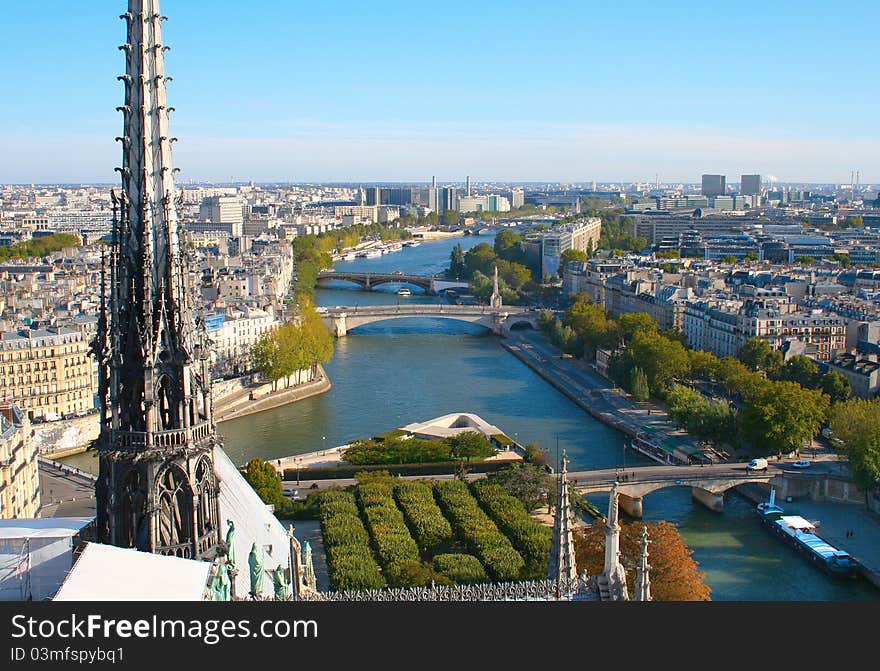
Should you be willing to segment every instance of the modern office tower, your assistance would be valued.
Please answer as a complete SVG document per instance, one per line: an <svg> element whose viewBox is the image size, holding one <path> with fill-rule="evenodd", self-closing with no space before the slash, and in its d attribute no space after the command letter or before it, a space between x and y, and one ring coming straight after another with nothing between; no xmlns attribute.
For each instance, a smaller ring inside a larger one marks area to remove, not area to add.
<svg viewBox="0 0 880 671"><path fill-rule="evenodd" d="M740 195L760 195L762 187L761 180L761 175L741 175Z"/></svg>
<svg viewBox="0 0 880 671"><path fill-rule="evenodd" d="M520 188L511 189L509 197L510 203L512 208L518 208L523 206L525 201L525 197L524 190Z"/></svg>
<svg viewBox="0 0 880 671"><path fill-rule="evenodd" d="M364 204L368 206L377 206L381 204L381 190L377 187L369 187L365 189L366 195L366 201Z"/></svg>
<svg viewBox="0 0 880 671"><path fill-rule="evenodd" d="M726 195L726 176L722 175L704 174L702 176L702 186L701 193L705 196L711 196Z"/></svg>
<svg viewBox="0 0 880 671"><path fill-rule="evenodd" d="M458 206L456 191L456 188L452 186L441 187L437 192L437 212L444 212L448 210L457 210Z"/></svg>
<svg viewBox="0 0 880 671"><path fill-rule="evenodd" d="M469 175L468 175L466 179L466 196L469 197L472 195L471 183L471 179Z"/></svg>

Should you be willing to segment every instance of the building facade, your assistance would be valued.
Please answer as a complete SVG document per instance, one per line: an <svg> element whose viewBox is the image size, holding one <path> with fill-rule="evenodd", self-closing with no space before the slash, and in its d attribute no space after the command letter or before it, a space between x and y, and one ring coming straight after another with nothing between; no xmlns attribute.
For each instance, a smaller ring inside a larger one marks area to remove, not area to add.
<svg viewBox="0 0 880 671"><path fill-rule="evenodd" d="M0 519L35 518L40 507L40 497L37 448L31 439L31 431L29 422L24 412L14 404L3 402L0 406Z"/></svg>
<svg viewBox="0 0 880 671"><path fill-rule="evenodd" d="M96 378L96 364L89 356L89 345L82 330L69 327L50 327L42 330L23 329L0 334L0 392L5 400L16 403L29 418L53 418L95 408Z"/></svg>

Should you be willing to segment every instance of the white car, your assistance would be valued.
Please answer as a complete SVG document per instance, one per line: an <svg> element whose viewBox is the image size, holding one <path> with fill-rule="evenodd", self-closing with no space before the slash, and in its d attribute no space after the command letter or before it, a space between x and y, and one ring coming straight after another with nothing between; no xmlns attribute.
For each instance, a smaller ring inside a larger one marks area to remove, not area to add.
<svg viewBox="0 0 880 671"><path fill-rule="evenodd" d="M802 469L809 468L811 465L811 461L802 459L796 461L791 464L792 467Z"/></svg>

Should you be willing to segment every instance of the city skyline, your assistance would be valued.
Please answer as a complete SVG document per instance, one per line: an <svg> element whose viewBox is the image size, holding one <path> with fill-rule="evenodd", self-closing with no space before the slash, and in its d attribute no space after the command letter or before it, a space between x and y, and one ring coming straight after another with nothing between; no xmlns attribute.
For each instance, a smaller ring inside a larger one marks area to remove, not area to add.
<svg viewBox="0 0 880 671"><path fill-rule="evenodd" d="M588 8L563 2L542 15L510 4L447 5L442 17L389 2L383 9L344 4L332 14L320 8L263 2L246 8L225 0L213 4L211 14L191 3L168 2L162 8L173 17L165 25L172 100L177 111L172 122L181 181L337 182L424 181L435 173L441 181L479 175L486 181L630 181L697 182L702 173L774 175L781 182L848 183L851 172L858 169L863 185L880 181L880 140L867 136L880 101L869 66L880 53L870 31L878 10L864 2L851 6L847 50L817 49L827 38L809 3L795 12L751 2L736 5L741 16L759 16L766 31L755 30L752 22L719 22L712 8L689 2L674 12L633 1L623 8ZM22 2L7 3L0 54L12 67L2 97L6 125L0 133L0 149L5 157L0 183L113 183L121 118L115 110L122 98L122 55L107 44L121 44L123 2L73 6L54 0L36 6ZM572 35L561 31L559 25L578 27Z"/></svg>

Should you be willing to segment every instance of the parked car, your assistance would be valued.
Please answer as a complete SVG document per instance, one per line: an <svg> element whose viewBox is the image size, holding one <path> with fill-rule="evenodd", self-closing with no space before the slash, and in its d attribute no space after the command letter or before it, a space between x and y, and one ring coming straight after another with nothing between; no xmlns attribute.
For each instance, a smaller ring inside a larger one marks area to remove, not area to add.
<svg viewBox="0 0 880 671"><path fill-rule="evenodd" d="M283 491L284 496L290 497L293 498L297 497L299 495L299 491L297 489L291 488L284 488Z"/></svg>
<svg viewBox="0 0 880 671"><path fill-rule="evenodd" d="M767 470L768 466L768 462L766 458L755 458L750 461L746 466L747 470L754 471L762 471Z"/></svg>
<svg viewBox="0 0 880 671"><path fill-rule="evenodd" d="M791 464L792 467L802 469L809 468L811 465L811 461L802 459L796 461Z"/></svg>

